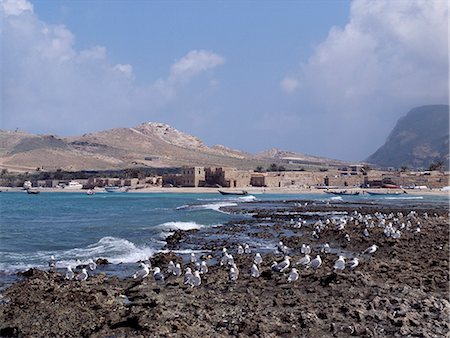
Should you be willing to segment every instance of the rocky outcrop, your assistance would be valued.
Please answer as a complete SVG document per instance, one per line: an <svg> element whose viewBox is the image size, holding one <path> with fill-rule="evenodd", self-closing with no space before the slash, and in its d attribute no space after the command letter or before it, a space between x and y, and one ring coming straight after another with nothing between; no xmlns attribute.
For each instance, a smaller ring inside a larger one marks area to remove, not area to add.
<svg viewBox="0 0 450 338"><path fill-rule="evenodd" d="M375 164L384 167L395 167L399 168L403 166L410 168L422 168L426 169L433 163L442 162L448 169L449 151L449 105L429 105L412 109L408 114L400 119L390 134L385 144L367 159L367 162Z"/></svg>

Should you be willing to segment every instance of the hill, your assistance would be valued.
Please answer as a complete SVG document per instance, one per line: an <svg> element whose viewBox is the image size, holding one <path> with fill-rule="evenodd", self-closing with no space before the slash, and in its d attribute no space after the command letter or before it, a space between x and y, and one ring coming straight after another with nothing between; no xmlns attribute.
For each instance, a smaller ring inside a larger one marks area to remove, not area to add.
<svg viewBox="0 0 450 338"><path fill-rule="evenodd" d="M286 163L285 159L281 158L279 154L288 154L301 159L292 168L300 164L309 165L342 165L343 162L310 156L279 151L255 155L229 148L223 145L207 146L199 138L185 133L163 123L147 122L132 128L117 128L66 138L53 135L35 135L23 132L0 131L0 166L9 170L24 171L34 170L38 167L48 171L60 168L65 170L120 169L135 167L177 167L186 165L234 167L242 169L253 169L259 166L266 168L272 163ZM288 169L290 164L285 164Z"/></svg>
<svg viewBox="0 0 450 338"><path fill-rule="evenodd" d="M367 162L375 164L384 167L394 167L399 168L403 166L410 168L420 168L427 169L433 163L441 161L448 167L449 153L449 105L428 105L415 108L409 111L407 115L399 119L396 125L388 137L384 145L379 148L375 153L368 157Z"/></svg>

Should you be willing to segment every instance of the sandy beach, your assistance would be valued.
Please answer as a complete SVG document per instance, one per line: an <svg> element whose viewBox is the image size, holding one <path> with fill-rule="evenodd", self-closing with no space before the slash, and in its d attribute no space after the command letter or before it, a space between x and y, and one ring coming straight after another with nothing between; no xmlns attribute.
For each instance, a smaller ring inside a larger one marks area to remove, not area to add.
<svg viewBox="0 0 450 338"><path fill-rule="evenodd" d="M231 192L239 192L243 190L247 191L249 195L270 194L326 194L327 189L309 188L311 189L298 187L292 188L259 188L255 187L233 188L219 188L191 187L147 187L149 188L129 189L127 193L194 193L192 194L206 193L217 194L219 190ZM441 189L375 189L354 187L331 188L330 191L341 191L345 190L362 194L368 191L372 192L395 193L406 191L407 194L416 195L431 195L450 196L450 191L445 191ZM39 188L37 189L41 192L53 192L76 193L85 193L88 191L84 189ZM22 188L0 187L0 192L17 192L24 191ZM102 193L106 191L102 188L96 188L92 191Z"/></svg>
<svg viewBox="0 0 450 338"><path fill-rule="evenodd" d="M165 282L156 282L151 275L142 281L131 278L121 279L103 274L101 265L86 282L66 281L62 272L31 270L26 273L24 280L13 285L3 293L0 309L0 335L7 337L89 336L150 337L342 337L357 336L366 337L445 336L449 331L450 304L448 300L449 284L448 262L449 252L448 209L431 205L417 206L410 215L411 207L376 205L368 203L350 204L343 203L321 204L299 201L285 203L275 209L255 203L245 209L229 207L227 212L252 212L252 218L209 229L178 231L168 238L166 248L172 250L182 249L186 243L196 243L198 249L209 253L200 257L210 264L208 273L202 276L202 285L194 288L183 284L183 278L166 275ZM240 236L248 236L270 238L283 241L288 248L292 263L299 271L299 280L292 283L287 282L288 272L276 273L271 270L272 262L284 259L281 253L265 253L260 268L260 278L252 278L249 273L254 254L237 254L236 249ZM358 214L374 217L376 212L393 215L391 221L397 224L412 222L412 228L402 230L401 239L388 238L380 226L369 228L370 236L362 235L363 224L349 219L345 232L351 240L346 240L343 233L330 226L321 232L320 238L312 238L311 233L318 220L324 220L330 213L350 214L357 210ZM351 257L359 257L360 265L353 270L337 271L333 269L337 251L327 254L321 251L325 243ZM300 251L301 243L309 243L312 248L311 256L321 255L323 262L319 269L307 269L295 264L303 255ZM149 258L153 267L158 266L165 271L170 260L195 269L195 265L170 251ZM229 281L228 268L217 264L225 246L233 255L240 274L236 282ZM310 224L298 229L290 220L300 214ZM361 254L365 249L375 243L379 248L374 254Z"/></svg>

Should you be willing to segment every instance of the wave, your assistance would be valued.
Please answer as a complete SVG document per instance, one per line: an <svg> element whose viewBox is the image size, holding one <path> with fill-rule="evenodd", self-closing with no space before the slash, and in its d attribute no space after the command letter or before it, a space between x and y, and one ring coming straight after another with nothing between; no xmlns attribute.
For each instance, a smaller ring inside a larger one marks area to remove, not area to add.
<svg viewBox="0 0 450 338"><path fill-rule="evenodd" d="M384 199L393 200L412 200L423 199L423 196L401 196L403 197L398 196L394 197L388 196L389 197L384 197Z"/></svg>
<svg viewBox="0 0 450 338"><path fill-rule="evenodd" d="M132 242L122 238L111 237L107 236L102 238L97 242L86 247L82 248L77 248L61 251L39 251L32 253L13 253L1 252L2 257L4 257L4 262L0 263L0 271L7 273L15 273L19 271L24 271L33 267L47 269L47 262L50 256L54 255L57 260L57 268L64 268L68 265L75 266L81 264L87 264L89 259L106 258L109 262L114 264L125 263L134 263L140 260L147 259L153 255L155 251L153 248L143 245L137 245ZM15 263L5 263L9 261Z"/></svg>
<svg viewBox="0 0 450 338"><path fill-rule="evenodd" d="M219 209L222 207L236 206L239 204L232 202L215 202L217 203L212 203L192 205L183 205L176 208L176 210L211 210L227 214L227 213Z"/></svg>
<svg viewBox="0 0 450 338"><path fill-rule="evenodd" d="M189 222L173 221L171 222L167 222L159 225L158 227L169 230L186 230L199 229L205 227L205 225L199 224L195 222Z"/></svg>

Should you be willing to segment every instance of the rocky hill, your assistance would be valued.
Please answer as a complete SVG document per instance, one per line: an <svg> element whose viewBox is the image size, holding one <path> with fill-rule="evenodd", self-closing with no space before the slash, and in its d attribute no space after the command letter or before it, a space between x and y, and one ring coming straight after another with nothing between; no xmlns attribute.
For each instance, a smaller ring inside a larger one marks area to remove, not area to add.
<svg viewBox="0 0 450 338"><path fill-rule="evenodd" d="M198 138L180 131L166 124L150 122L131 128L118 128L66 138L52 135L35 135L23 132L0 131L0 167L11 170L26 171L34 170L39 167L45 170L53 170L60 168L65 170L110 169L120 169L134 167L153 167L194 166L227 166L245 169L253 169L259 166L266 168L273 162L278 163L284 163L278 152L274 154L254 155L220 145L209 147ZM319 165L330 165L342 163L321 158L298 154L294 154L307 164Z"/></svg>
<svg viewBox="0 0 450 338"><path fill-rule="evenodd" d="M408 112L408 114L400 119L388 137L384 145L368 158L367 162L386 167L395 167L399 168L403 166L410 168L420 168L427 169L432 163L443 162L444 166L448 167L449 153L449 105L428 105L415 108Z"/></svg>

